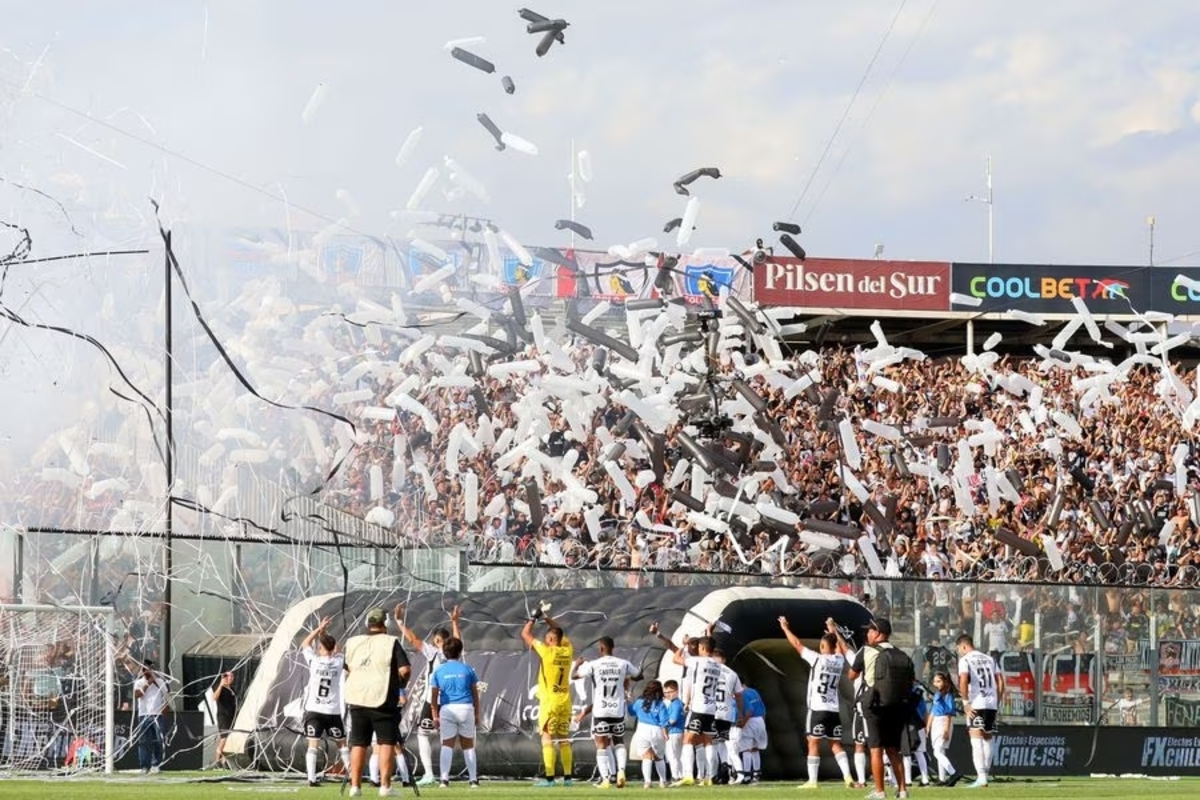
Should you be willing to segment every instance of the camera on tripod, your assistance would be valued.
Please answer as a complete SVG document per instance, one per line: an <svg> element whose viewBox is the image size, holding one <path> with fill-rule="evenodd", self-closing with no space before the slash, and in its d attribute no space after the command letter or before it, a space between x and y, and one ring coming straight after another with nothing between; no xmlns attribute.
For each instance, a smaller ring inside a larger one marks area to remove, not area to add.
<svg viewBox="0 0 1200 800"><path fill-rule="evenodd" d="M767 260L769 256L773 255L773 248L765 247L762 238L757 238L755 244L752 260L754 265L757 266L762 264Z"/></svg>

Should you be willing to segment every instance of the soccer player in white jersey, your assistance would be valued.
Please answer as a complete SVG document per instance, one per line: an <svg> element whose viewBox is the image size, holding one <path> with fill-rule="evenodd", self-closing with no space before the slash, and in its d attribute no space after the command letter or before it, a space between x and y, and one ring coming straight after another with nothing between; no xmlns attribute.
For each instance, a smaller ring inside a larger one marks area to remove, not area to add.
<svg viewBox="0 0 1200 800"><path fill-rule="evenodd" d="M609 788L611 784L609 748L613 747L616 758L616 786L623 789L626 782L627 750L624 742L627 702L634 680L640 676L640 670L630 662L613 655L614 641L609 637L602 637L596 642L601 657L591 661L576 660L571 676L571 680L584 679L590 690L592 717L591 731L596 745L596 759L601 781L600 788Z"/></svg>
<svg viewBox="0 0 1200 800"><path fill-rule="evenodd" d="M853 680L853 703L851 737L855 744L854 761L855 788L866 788L867 768L869 757L867 742L866 720L864 702L867 689L864 677L860 675ZM832 630L837 640L837 652L845 658L847 664L853 663L857 655L857 651L851 649L843 637L839 628L835 625Z"/></svg>
<svg viewBox="0 0 1200 800"><path fill-rule="evenodd" d="M964 698L963 707L971 740L972 754L977 776L971 788L987 787L993 752L992 740L997 730L997 716L1004 691L1004 685L994 660L989 654L975 649L972 637L964 633L956 641L959 658L958 666L960 695Z"/></svg>
<svg viewBox="0 0 1200 800"><path fill-rule="evenodd" d="M817 789L820 760L820 744L823 739L828 741L847 788L853 787L854 781L851 775L849 759L841 743L843 728L840 712L839 686L846 664L844 656L838 652L839 642L836 623L831 619L826 620L826 632L821 638L818 652L808 648L791 630L787 618L782 616L778 620L784 635L810 668L807 690L807 711L806 732L808 751L807 759L808 779L800 788Z"/></svg>
<svg viewBox="0 0 1200 800"><path fill-rule="evenodd" d="M722 689L718 694L714 741L716 760L710 764L710 773L715 779L719 772L719 764L724 763L728 766L731 782L736 783L735 776L739 773L737 760L739 753L735 736L741 731L734 726L742 719L742 697L744 689L740 678L734 670L726 664L723 650L714 647L713 656L721 666L722 676Z"/></svg>
<svg viewBox="0 0 1200 800"><path fill-rule="evenodd" d="M309 786L318 786L317 763L321 740L325 735L334 740L348 775L350 751L347 745L345 728L343 720L342 683L346 669L344 657L338 650L336 640L326 631L332 619L327 617L301 642L301 653L309 669L309 680L304 694L302 724L308 745L305 760Z"/></svg>
<svg viewBox="0 0 1200 800"><path fill-rule="evenodd" d="M681 758L681 776L672 786L692 786L698 781L703 785L711 786L713 775L709 767L716 762L716 750L713 743L718 698L724 693L724 678L720 664L712 656L714 641L709 635L697 640L697 656L687 656L683 692L683 701L688 713L685 725L684 746ZM693 770L698 765L699 769L693 779ZM698 755L695 748L700 748L702 752Z"/></svg>
<svg viewBox="0 0 1200 800"><path fill-rule="evenodd" d="M433 742L438 739L439 733L433 719L431 704L432 674L447 661L443 651L445 643L452 637L462 642L460 623L461 608L455 605L450 614L451 630L439 627L432 631L428 641L423 641L401 621L400 625L401 633L414 649L419 651L426 662L424 686L422 692L422 704L418 724L418 752L424 773L416 785L425 786L437 783L433 761Z"/></svg>

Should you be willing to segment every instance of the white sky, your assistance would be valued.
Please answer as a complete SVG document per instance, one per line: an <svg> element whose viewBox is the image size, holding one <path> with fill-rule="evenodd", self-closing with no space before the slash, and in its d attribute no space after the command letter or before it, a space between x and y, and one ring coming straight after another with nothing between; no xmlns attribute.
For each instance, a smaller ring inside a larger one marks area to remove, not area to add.
<svg viewBox="0 0 1200 800"><path fill-rule="evenodd" d="M567 214L570 141L590 152L596 175L578 219L593 228L601 248L655 234L684 208L671 181L696 166L719 166L727 177L693 185L703 204L694 245L743 247L791 211L900 5L898 0L759 0L755 2L552 2L532 8L571 21L565 44L539 60L515 5L486 0L426 4L397 0L329 2L5 0L0 47L0 175L37 186L62 200L86 229L91 214L145 214L147 195L159 198L173 221L285 226L284 204L64 110L61 103L333 219L348 214L335 193L345 189L362 211L350 224L364 232L404 234L388 213L403 206L426 168L450 154L488 185L493 202L446 201L437 187L426 207L488 216L530 244L565 244L552 222ZM985 207L963 197L983 191L984 155L995 157L997 260L1145 263L1148 214L1157 215L1157 256L1167 259L1200 250L1200 233L1191 218L1200 170L1200 5L1179 0L1132 3L1113 0L908 0L794 218L806 226L801 241L814 256L869 256L878 241L892 258L985 259ZM480 112L540 147L540 156L496 151L474 116ZM445 40L486 35L472 50L498 64L490 77L449 58ZM404 137L421 124L424 140L402 170L393 162ZM300 115L318 83L330 86L324 102L306 126ZM31 197L5 195L6 212L26 215ZM291 224L316 230L328 224L291 208ZM505 73L517 82L513 97L499 87Z"/></svg>

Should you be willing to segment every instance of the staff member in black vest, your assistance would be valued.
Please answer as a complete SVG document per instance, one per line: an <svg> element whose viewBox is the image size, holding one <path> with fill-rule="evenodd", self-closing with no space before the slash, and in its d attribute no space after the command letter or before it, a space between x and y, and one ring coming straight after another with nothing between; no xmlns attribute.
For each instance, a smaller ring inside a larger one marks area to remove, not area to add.
<svg viewBox="0 0 1200 800"><path fill-rule="evenodd" d="M350 638L345 645L345 666L347 673L343 695L349 709L350 727L349 736L351 797L361 797L361 781L373 735L379 747L380 783L379 796L384 797L395 796L390 784L395 762L395 748L401 741L399 730L400 722L399 691L407 685L411 671L410 664L398 638L387 634L387 612L380 607L367 612L367 634Z"/></svg>

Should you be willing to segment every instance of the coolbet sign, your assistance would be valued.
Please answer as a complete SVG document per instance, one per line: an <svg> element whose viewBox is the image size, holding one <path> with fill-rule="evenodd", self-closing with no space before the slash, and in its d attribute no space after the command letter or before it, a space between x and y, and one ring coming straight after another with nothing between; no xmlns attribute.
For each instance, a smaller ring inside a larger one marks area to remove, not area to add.
<svg viewBox="0 0 1200 800"><path fill-rule="evenodd" d="M950 264L941 262L914 262L842 259L807 259L775 258L754 269L755 300L764 305L879 310L945 311L949 308Z"/></svg>
<svg viewBox="0 0 1200 800"><path fill-rule="evenodd" d="M1072 298L1081 298L1090 308L1100 312L1129 312L1130 306L1145 308L1149 297L1148 286L1135 278L1142 268L1130 267L1110 267L955 263L953 274L953 289L956 293L982 300L982 305L973 308L980 311L1003 311L1014 309L1047 313L1070 313L1074 311Z"/></svg>

